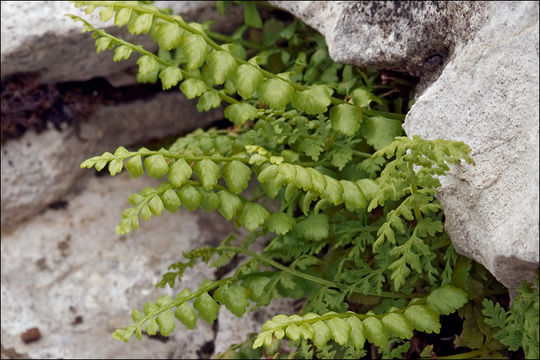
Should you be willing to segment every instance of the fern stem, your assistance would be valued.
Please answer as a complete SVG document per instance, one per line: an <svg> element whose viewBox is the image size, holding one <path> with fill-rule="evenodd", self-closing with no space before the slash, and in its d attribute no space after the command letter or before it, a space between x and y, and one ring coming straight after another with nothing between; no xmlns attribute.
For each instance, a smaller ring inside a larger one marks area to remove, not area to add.
<svg viewBox="0 0 540 360"><path fill-rule="evenodd" d="M491 352L490 351L489 349L482 348L484 349L480 349L464 353L457 354L446 356L438 356L437 359L470 359L477 356L482 355L483 355L487 352Z"/></svg>
<svg viewBox="0 0 540 360"><path fill-rule="evenodd" d="M163 312L168 311L174 308L179 306L184 303L200 296L204 293L226 284L237 279L234 276L211 282L210 282L202 286L196 291L183 298L180 300L174 300L165 306L156 311L144 316L144 318L139 321L137 325L138 328L142 326L146 321L151 319Z"/></svg>
<svg viewBox="0 0 540 360"><path fill-rule="evenodd" d="M379 226L360 226L358 227L348 227L344 229L336 231L336 234L353 232L364 231L374 231L379 229L381 227Z"/></svg>
<svg viewBox="0 0 540 360"><path fill-rule="evenodd" d="M230 36L228 36L224 34L216 33L209 30L207 30L207 34L211 37L221 41L227 42L229 43L236 42L246 47L248 47L259 50L264 50L268 48L265 46L248 41L240 38L241 39L235 39Z"/></svg>
<svg viewBox="0 0 540 360"><path fill-rule="evenodd" d="M397 113L388 112L370 109L363 108L362 110L365 115L372 116L380 116L392 119L401 120L401 121L405 120L406 115Z"/></svg>
<svg viewBox="0 0 540 360"><path fill-rule="evenodd" d="M349 287L324 279L297 271L292 269L266 257L266 256L255 253L251 251L234 247L224 246L226 247L220 247L221 250L240 252L250 256L262 262L264 262L274 267L290 274L325 286L337 288L344 290L349 290ZM393 298L412 298L419 297L415 294L403 294L387 292L383 292L379 293L368 293L363 295L378 297Z"/></svg>
<svg viewBox="0 0 540 360"><path fill-rule="evenodd" d="M245 163L249 163L249 159L233 157L211 156L193 156L180 154L176 154L163 149L159 150L160 151L152 150L132 152L126 155L115 157L123 160L138 155L145 156L158 155L162 155L169 158L178 159L183 159L189 162L194 161L211 160L215 162L230 162L236 160ZM290 162L293 164L303 166L314 166L318 164L314 162Z"/></svg>

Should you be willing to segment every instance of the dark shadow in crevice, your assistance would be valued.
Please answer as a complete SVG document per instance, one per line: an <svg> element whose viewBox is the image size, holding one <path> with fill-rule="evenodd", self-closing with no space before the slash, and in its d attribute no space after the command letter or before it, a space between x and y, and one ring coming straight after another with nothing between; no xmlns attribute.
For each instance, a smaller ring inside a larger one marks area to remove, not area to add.
<svg viewBox="0 0 540 360"><path fill-rule="evenodd" d="M118 87L113 87L106 79L99 77L86 81L64 82L53 84L40 84L38 73L18 73L5 78L1 83L1 140L2 144L11 139L20 138L27 130L32 129L39 133L47 129L51 124L56 130L61 131L68 127L74 127L76 135L79 136L78 131L81 121L87 120L91 114L95 112L100 105L112 105L125 103L141 99L149 99L163 91L160 84L137 84Z"/></svg>

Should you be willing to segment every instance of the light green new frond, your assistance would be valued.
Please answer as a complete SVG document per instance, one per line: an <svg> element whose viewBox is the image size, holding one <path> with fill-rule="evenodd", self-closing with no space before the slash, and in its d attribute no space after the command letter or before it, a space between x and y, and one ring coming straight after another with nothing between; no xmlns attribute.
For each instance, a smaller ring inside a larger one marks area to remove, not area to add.
<svg viewBox="0 0 540 360"><path fill-rule="evenodd" d="M196 163L194 167L194 171L200 180L205 190L211 190L215 187L220 176L220 169L218 165L209 159L205 159Z"/></svg>
<svg viewBox="0 0 540 360"><path fill-rule="evenodd" d="M157 155L152 155L145 158L144 163L145 168L148 174L152 177L156 178L160 178L166 174L167 174L169 170L169 166L163 155L159 154L155 154Z"/></svg>
<svg viewBox="0 0 540 360"><path fill-rule="evenodd" d="M213 191L206 190L203 188L199 188L197 189L202 196L202 198L200 206L204 211L209 212L216 210L219 206L220 204L220 200L217 194Z"/></svg>
<svg viewBox="0 0 540 360"><path fill-rule="evenodd" d="M172 67L170 66L160 71L159 76L162 82L162 86L163 90L169 89L178 84L182 79L182 74L180 69L176 67Z"/></svg>
<svg viewBox="0 0 540 360"><path fill-rule="evenodd" d="M268 230L275 233L279 235L283 235L290 231L293 227L296 222L295 218L291 216L284 213L273 213L268 220L266 224Z"/></svg>
<svg viewBox="0 0 540 360"><path fill-rule="evenodd" d="M292 86L283 80L275 78L270 79L266 79L260 86L259 90L260 94L260 98L264 103L268 105L272 108L276 110L283 110L285 107L291 100L294 93L294 90Z"/></svg>
<svg viewBox="0 0 540 360"><path fill-rule="evenodd" d="M115 44L111 44L111 39L106 37L101 37L97 39L95 43L96 47L96 51L98 54L104 50L108 49L110 45L114 45Z"/></svg>
<svg viewBox="0 0 540 360"><path fill-rule="evenodd" d="M147 55L142 55L137 61L138 66L139 64L139 73L144 75L145 74L153 73L159 70L159 64L154 57Z"/></svg>
<svg viewBox="0 0 540 360"><path fill-rule="evenodd" d="M353 102L360 107L365 107L369 106L371 102L375 102L379 104L382 104L382 100L373 94L373 93L366 89L362 88L356 88L356 89L352 91L351 96Z"/></svg>
<svg viewBox="0 0 540 360"><path fill-rule="evenodd" d="M241 208L242 202L239 197L226 190L222 190L217 193L220 200L220 205L218 210L222 216L228 220L232 220L233 218L237 216L238 212Z"/></svg>
<svg viewBox="0 0 540 360"><path fill-rule="evenodd" d="M210 74L216 85L221 85L230 77L234 74L238 66L235 59L226 51L212 51L208 56L206 60L210 70Z"/></svg>
<svg viewBox="0 0 540 360"><path fill-rule="evenodd" d="M252 231L256 230L259 226L263 225L266 220L270 217L270 212L263 207L255 203L249 202L244 204L240 218L241 224L245 226L248 230Z"/></svg>
<svg viewBox="0 0 540 360"><path fill-rule="evenodd" d="M381 314L357 314L353 312L339 313L331 312L321 315L308 313L301 317L297 315L288 316L284 315L275 316L264 324L262 328L263 332L259 334L253 344L253 349L262 346L273 336L279 340L285 336L293 340L300 338L311 340L316 347L321 348L332 340L341 345L349 344L358 349L364 348L365 339L382 349L388 344L390 337L396 337L404 339L409 339L413 337L413 330L438 333L440 329L439 315L449 312L453 312L460 308L464 303L461 299L457 300L461 296L462 290L452 286L446 286L435 290L428 297L415 299L402 309L397 309ZM442 295L446 295L458 301L448 301L448 308L441 309L442 313L437 312L428 305L424 305L431 295L431 305L433 299ZM302 327L306 331L301 331Z"/></svg>
<svg viewBox="0 0 540 360"><path fill-rule="evenodd" d="M413 335L412 330L412 326L408 320L402 314L396 313L389 313L382 317L381 321L384 326L388 329L390 336L395 336L404 339L410 339Z"/></svg>
<svg viewBox="0 0 540 360"><path fill-rule="evenodd" d="M362 209L362 210L367 208L367 203L366 198L360 187L355 183L348 181L340 180L340 184L342 185L344 191L343 196L344 202L347 210L352 211Z"/></svg>
<svg viewBox="0 0 540 360"><path fill-rule="evenodd" d="M427 297L426 302L427 305L438 313L443 315L447 315L462 307L468 301L466 293L462 290L458 288L451 285L447 285L447 286L437 289L431 292L431 294Z"/></svg>
<svg viewBox="0 0 540 360"><path fill-rule="evenodd" d="M192 211L199 207L203 199L203 197L197 189L189 184L187 184L176 190L176 192L180 200L182 205L188 210Z"/></svg>
<svg viewBox="0 0 540 360"><path fill-rule="evenodd" d="M120 45L122 46L118 46L115 50L115 54L113 58L113 61L118 62L116 61L126 60L129 58L132 53L132 49L124 45Z"/></svg>
<svg viewBox="0 0 540 360"><path fill-rule="evenodd" d="M143 173L144 172L143 168L142 159L141 155L137 155L128 160L126 164L126 169L131 177L135 178L140 177Z"/></svg>
<svg viewBox="0 0 540 360"><path fill-rule="evenodd" d="M168 181L175 187L180 187L186 183L191 177L192 173L192 169L187 162L183 159L178 159L169 167L168 176Z"/></svg>
<svg viewBox="0 0 540 360"><path fill-rule="evenodd" d="M152 25L153 15L151 14L141 14L131 18L128 24L128 29L131 34L144 34L150 31Z"/></svg>
<svg viewBox="0 0 540 360"><path fill-rule="evenodd" d="M167 22L163 22L165 23L160 24L157 31L158 35L158 43L160 47L166 50L170 50L176 48L181 45L182 41L182 37L183 31L177 24Z"/></svg>
<svg viewBox="0 0 540 360"><path fill-rule="evenodd" d="M251 177L251 170L248 166L241 162L236 160L233 160L225 165L222 172L226 183L230 190L235 194L239 194L245 190L248 186L249 181Z"/></svg>
<svg viewBox="0 0 540 360"><path fill-rule="evenodd" d="M363 119L363 115L361 109L357 107L350 104L340 104L331 108L330 113L330 118L333 129L347 136L354 136L360 127L362 123Z"/></svg>
<svg viewBox="0 0 540 360"><path fill-rule="evenodd" d="M233 280L229 278L214 282L208 281L204 281L196 292L192 292L188 289L183 290L173 299L166 295L161 296L154 302L148 302L143 307L143 313L136 309L132 311L132 319L134 324L130 325L123 329L117 329L112 336L116 340L128 342L134 332L139 341L142 339L142 328L144 327L147 334L151 336L156 335L158 331L163 336L169 336L175 328L175 318L189 329L195 328L196 322L198 316L211 324L215 321L220 307L214 298L208 294L208 291L218 288L217 293L222 289L220 297L227 307L232 307L237 314L240 309L247 307L246 289L240 285L228 284ZM188 301L194 300L191 306Z"/></svg>
<svg viewBox="0 0 540 360"><path fill-rule="evenodd" d="M255 119L258 113L255 107L247 103L237 103L228 106L225 110L224 114L225 118L229 119L232 122L237 125L244 125L246 121L250 121Z"/></svg>
<svg viewBox="0 0 540 360"><path fill-rule="evenodd" d="M388 341L388 332L385 327L383 323L376 317L370 316L363 320L363 324L365 328L367 340L379 347L384 347Z"/></svg>
<svg viewBox="0 0 540 360"><path fill-rule="evenodd" d="M207 111L214 108L218 108L220 106L221 100L217 91L213 90L209 90L209 91L204 92L200 97L196 106L198 111L200 112Z"/></svg>
<svg viewBox="0 0 540 360"><path fill-rule="evenodd" d="M292 104L297 110L302 111L308 114L313 115L322 114L326 112L328 107L331 103L331 97L330 99L329 89L324 86L320 85L316 85L304 90L295 92L295 93L292 99Z"/></svg>
<svg viewBox="0 0 540 360"><path fill-rule="evenodd" d="M198 311L199 316L203 319L210 324L214 324L213 323L217 317L219 309L219 306L215 300L205 291L201 296L197 297L193 304L193 308Z"/></svg>
<svg viewBox="0 0 540 360"><path fill-rule="evenodd" d="M138 218L140 212L143 220L149 220L151 217L151 213L159 215L165 207L169 211L174 212L180 204L179 203L178 199L174 198L169 191L172 187L167 183L163 183L155 189L151 188L144 188L137 194L133 194L129 199L134 207L124 210L122 214L122 219L116 229L118 235L129 233L131 229L138 230L139 222Z"/></svg>
<svg viewBox="0 0 540 360"><path fill-rule="evenodd" d="M226 285L217 289L214 294L215 299L226 306L232 313L238 317L242 317L246 310L249 305L248 295L247 290L245 287L237 285L232 285L228 286Z"/></svg>
<svg viewBox="0 0 540 360"><path fill-rule="evenodd" d="M191 79L187 79L181 83L180 88L183 93L188 99L192 99L201 95L205 92L206 92L207 88L203 81L201 80L190 78Z"/></svg>
<svg viewBox="0 0 540 360"><path fill-rule="evenodd" d="M194 34L184 33L183 38L182 49L187 62L186 67L188 70L192 70L200 68L205 60L208 53L208 46L202 35Z"/></svg>
<svg viewBox="0 0 540 360"><path fill-rule="evenodd" d="M161 199L163 203L164 208L168 211L173 213L176 212L181 204L181 202L178 196L174 190L170 189L168 189L161 195Z"/></svg>
<svg viewBox="0 0 540 360"><path fill-rule="evenodd" d="M116 12L115 21L114 19L115 24L119 27L126 25L129 21L131 17L132 13L132 9L128 8L122 8Z"/></svg>
<svg viewBox="0 0 540 360"><path fill-rule="evenodd" d="M252 94L256 91L262 82L264 77L260 71L253 66L246 64L241 64L237 69L235 76L233 77L233 81L236 89L238 93L243 99L247 99L251 98Z"/></svg>
<svg viewBox="0 0 540 360"><path fill-rule="evenodd" d="M434 333L439 333L440 329L440 323L438 319L438 315L433 310L426 306L422 305L413 305L405 310L404 315L407 319L417 330L429 333L436 332Z"/></svg>

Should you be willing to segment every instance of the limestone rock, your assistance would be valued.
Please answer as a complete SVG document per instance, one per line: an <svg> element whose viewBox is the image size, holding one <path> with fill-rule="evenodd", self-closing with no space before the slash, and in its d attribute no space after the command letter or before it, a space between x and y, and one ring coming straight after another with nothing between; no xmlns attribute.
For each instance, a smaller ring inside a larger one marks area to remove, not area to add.
<svg viewBox="0 0 540 360"><path fill-rule="evenodd" d="M414 75L421 75L422 91L417 91L417 99L406 119L404 127L408 135L419 135L427 139L440 138L465 141L471 148L476 167L463 166L453 169L443 183L439 196L446 213L446 228L458 252L481 263L501 282L511 290L516 288L521 279L531 279L533 271L539 267L539 176L539 85L539 39L538 35L539 7L537 2L325 2L285 2L273 1L274 5L291 12L321 32L327 40L331 57L336 61L364 66L369 65L389 70L406 71Z"/></svg>
<svg viewBox="0 0 540 360"><path fill-rule="evenodd" d="M452 52L457 42L464 41L485 22L492 4L488 2L411 2L389 1L385 2L361 1L339 1L335 2L315 1L269 1L274 5L295 15L324 35L328 45L330 55L334 61L362 66L372 66L389 70L403 71L418 76L431 72L445 61Z"/></svg>
<svg viewBox="0 0 540 360"><path fill-rule="evenodd" d="M145 176L133 180L123 173L113 177L97 177L89 174L78 181L75 191L65 199L65 208L46 210L13 231L2 233L2 270L1 279L2 345L33 358L201 358L198 353L205 343L213 341L215 336L211 326L199 318L196 330L187 330L178 321L169 341L164 342L144 336L141 343L133 336L128 345L111 339L114 330L131 324L130 311L164 294L174 297L182 288L196 289L204 278L214 279L213 270L202 264L187 270L181 283L175 289L154 287L171 263L182 260L181 253L205 244L216 246L220 240L215 236L234 231L234 226L220 217L217 213L192 212L182 209L173 214L166 212L148 222L142 221L138 230L122 236L115 235L115 227L121 218L121 211L128 207L127 196L147 186L157 186L160 182ZM23 344L20 333L37 326L42 338L33 343ZM212 232L207 226L212 223Z"/></svg>
<svg viewBox="0 0 540 360"><path fill-rule="evenodd" d="M502 283L510 289L516 288L520 280L529 279L539 264L539 62L538 3L502 3L495 3L489 20L469 42L460 44L439 78L417 100L406 119L405 128L408 135L416 134L426 138L443 138L463 141L470 146L476 166L461 166L441 181L443 186L438 196L445 210L446 228L458 252L479 261Z"/></svg>
<svg viewBox="0 0 540 360"><path fill-rule="evenodd" d="M97 77L117 76L122 70L134 65L137 57L133 55L129 60L116 63L112 61L112 53L108 51L97 55L93 38L87 33L82 33L82 23L76 22L64 15L73 14L85 18L98 28L103 28L109 33L131 42L140 43L145 49L154 50L156 46L149 36L130 35L125 27L119 28L114 25L112 20L105 24L99 20L99 9L89 15L85 15L83 10L66 1L38 1L32 2L2 1L1 6L2 17L1 28L1 54L2 78L14 73L23 72L40 72L42 83L51 83L63 81L82 81ZM228 13L226 18L219 16L216 10L215 3L211 1L187 1L179 2L157 1L153 4L159 7L168 7L188 21L205 21L211 19L218 20L215 29L219 31L228 31L235 28L242 20L239 11Z"/></svg>

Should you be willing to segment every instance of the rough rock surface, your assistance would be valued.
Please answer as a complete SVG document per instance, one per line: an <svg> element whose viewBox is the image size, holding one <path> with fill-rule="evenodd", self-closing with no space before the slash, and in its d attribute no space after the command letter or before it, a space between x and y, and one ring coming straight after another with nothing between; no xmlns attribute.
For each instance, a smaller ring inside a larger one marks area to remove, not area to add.
<svg viewBox="0 0 540 360"><path fill-rule="evenodd" d="M275 5L294 14L325 36L331 57L338 62L402 71L418 76L431 72L444 62L457 43L465 40L485 22L492 4L488 2L455 2L345 1L332 2L318 1L270 1Z"/></svg>
<svg viewBox="0 0 540 360"><path fill-rule="evenodd" d="M213 342L215 334L211 326L199 319L196 330L187 330L179 322L169 341L164 342L146 337L140 343L134 336L128 344L114 341L110 335L117 328L131 324L130 311L164 294L175 295L183 287L197 288L204 278L214 278L213 270L202 264L186 272L182 282L173 291L169 288L155 289L155 285L170 264L181 259L181 253L202 245L216 246L221 240L217 234L225 234L234 231L234 226L220 217L217 213L192 212L182 209L173 214L166 212L148 222L143 222L137 231L121 236L115 235L115 227L120 219L122 210L128 207L127 196L147 186L157 186L160 182L145 176L132 180L125 172L114 177L96 177L89 173L78 182L75 191L65 199L65 208L48 209L11 232L3 232L1 243L2 270L1 277L2 346L34 358L201 358L199 352L206 342ZM37 326L42 338L35 342L23 344L20 333ZM228 323L223 323L223 331L227 331Z"/></svg>
<svg viewBox="0 0 540 360"><path fill-rule="evenodd" d="M436 82L427 89L414 105L406 120L405 129L408 135L416 134L426 138L443 138L463 141L470 146L476 166L463 166L452 172L452 176L442 179L443 186L438 196L445 210L446 228L458 252L466 255L483 264L502 283L510 289L516 288L521 279L528 279L539 263L539 56L538 3L493 3L494 11L489 20L469 42L456 48L454 55Z"/></svg>
<svg viewBox="0 0 540 360"><path fill-rule="evenodd" d="M539 80L538 76L539 58L539 6L537 2L352 2L327 3L323 2L277 2L273 5L291 12L321 32L328 42L330 54L334 60L363 66L370 65L391 70L406 71L414 75L422 75L423 89L407 117L404 127L408 135L416 134L426 138L443 138L463 141L471 146L476 167L462 166L453 170L443 183L439 196L446 213L446 228L459 252L481 263L511 290L516 288L521 279L530 279L539 262L539 189L539 144Z"/></svg>
<svg viewBox="0 0 540 360"><path fill-rule="evenodd" d="M106 77L118 74L121 70L134 65L137 57L133 55L129 60L116 63L112 61L112 55L109 51L96 55L94 40L88 33L82 33L82 23L76 22L64 15L73 14L85 18L98 28L103 28L112 35L119 36L129 41L141 43L145 48L150 50L156 47L149 36L140 36L130 35L125 27L119 28L114 25L112 20L106 23L99 21L99 9L89 15L85 15L83 10L66 1L34 1L30 2L2 1L1 6L2 17L1 28L1 52L2 78L16 72L39 72L43 83L66 81L87 80L97 76ZM179 2L157 1L153 4L159 7L168 7L188 21L205 21L211 19L218 20L215 29L221 31L233 30L241 19L239 14L228 12L226 19L217 14L215 3L211 1L187 1Z"/></svg>
<svg viewBox="0 0 540 360"><path fill-rule="evenodd" d="M1 148L1 187L2 191L1 214L2 229L15 226L21 221L35 214L51 203L59 200L83 173L79 168L80 163L87 158L109 151L114 151L119 145L142 144L150 140L181 133L208 125L223 116L219 110L201 113L196 110L194 101L189 101L179 91L160 94L149 100L140 100L119 105L101 106L93 113L87 121L81 123L79 132L83 140L77 137L74 128L60 132L53 129L37 134L33 131L28 131L17 141L9 141Z"/></svg>

